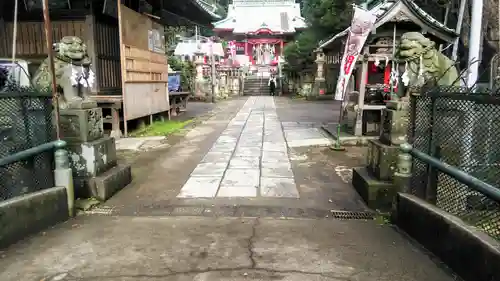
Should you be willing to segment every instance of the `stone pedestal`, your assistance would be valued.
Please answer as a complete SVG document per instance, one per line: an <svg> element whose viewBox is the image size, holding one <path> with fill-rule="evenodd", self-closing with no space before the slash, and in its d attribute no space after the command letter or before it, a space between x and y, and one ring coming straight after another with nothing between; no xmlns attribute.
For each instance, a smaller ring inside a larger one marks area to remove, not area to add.
<svg viewBox="0 0 500 281"><path fill-rule="evenodd" d="M314 81L313 87L312 90L311 95L306 96L306 98L312 100L316 99L320 96L324 95L325 94L326 84L325 78L318 78L316 77Z"/></svg>
<svg viewBox="0 0 500 281"><path fill-rule="evenodd" d="M385 211L389 211L392 205L392 201L397 192L397 185L393 184L395 179L394 175L397 171L398 156L400 151L399 145L406 142L408 115L407 107L405 102L391 102L383 112L382 123L382 132L379 140L370 140L368 145L367 166L363 168L354 169L352 183L355 188L369 207Z"/></svg>
<svg viewBox="0 0 500 281"><path fill-rule="evenodd" d="M126 186L131 180L131 171L129 165L117 165L115 138L104 136L103 129L102 109L95 107L83 109L68 109L60 111L60 118L62 139L66 141L69 154L70 165L73 173L75 192L76 196L85 198L94 197L103 201L109 198L112 194ZM110 178L114 180L107 180Z"/></svg>

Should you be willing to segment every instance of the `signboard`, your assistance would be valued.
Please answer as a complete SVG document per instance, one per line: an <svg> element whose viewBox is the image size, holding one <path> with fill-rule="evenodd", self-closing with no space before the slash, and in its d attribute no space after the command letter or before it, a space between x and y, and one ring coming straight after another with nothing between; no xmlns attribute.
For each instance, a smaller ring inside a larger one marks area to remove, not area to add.
<svg viewBox="0 0 500 281"><path fill-rule="evenodd" d="M236 42L236 55L246 55L245 50L245 43L243 42Z"/></svg>
<svg viewBox="0 0 500 281"><path fill-rule="evenodd" d="M165 36L155 29L148 31L148 49L153 52L160 53L164 53L164 46Z"/></svg>
<svg viewBox="0 0 500 281"><path fill-rule="evenodd" d="M367 11L356 6L353 17L349 30L348 37L345 47L336 89L335 96L335 100L343 100L346 88L354 66L361 51L374 25L377 18L371 11Z"/></svg>

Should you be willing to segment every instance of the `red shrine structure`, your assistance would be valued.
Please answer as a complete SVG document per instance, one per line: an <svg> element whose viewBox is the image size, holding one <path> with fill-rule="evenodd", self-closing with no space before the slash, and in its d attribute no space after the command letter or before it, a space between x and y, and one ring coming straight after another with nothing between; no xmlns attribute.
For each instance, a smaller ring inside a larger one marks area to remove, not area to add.
<svg viewBox="0 0 500 281"><path fill-rule="evenodd" d="M252 65L269 66L276 65L283 53L283 49L287 41L293 40L293 36L297 31L306 27L306 23L300 12L300 4L295 2L295 0L233 0L233 3L229 5L228 10L227 17L213 24L215 33L220 37L230 42L230 50L229 55L231 59L241 65Z"/></svg>

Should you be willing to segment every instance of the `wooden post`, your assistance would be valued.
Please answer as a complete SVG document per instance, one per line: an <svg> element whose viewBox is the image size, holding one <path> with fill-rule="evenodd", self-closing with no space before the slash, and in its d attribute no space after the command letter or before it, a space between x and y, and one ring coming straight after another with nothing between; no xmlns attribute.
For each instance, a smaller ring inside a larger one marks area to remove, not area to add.
<svg viewBox="0 0 500 281"><path fill-rule="evenodd" d="M362 136L363 126L363 117L364 99L366 91L366 86L367 82L366 79L368 71L368 61L365 57L365 56L368 52L367 48L366 47L362 55L360 55L360 59L362 60L361 77L360 85L359 87L358 106L355 124L354 133L355 136Z"/></svg>
<svg viewBox="0 0 500 281"><path fill-rule="evenodd" d="M111 136L115 138L115 139L119 139L121 136L120 124L120 120L119 107L122 105L118 104L115 104L111 106L112 124L112 129Z"/></svg>
<svg viewBox="0 0 500 281"><path fill-rule="evenodd" d="M85 36L84 40L86 41L88 55L91 60L91 69L95 74L95 83L93 84L92 91L94 94L98 94L100 90L100 83L99 79L101 78L97 74L97 69L99 69L97 56L96 49L96 42L94 37L96 32L96 27L95 29L96 24L95 17L92 11L92 14L86 16L85 25Z"/></svg>
<svg viewBox="0 0 500 281"><path fill-rule="evenodd" d="M122 96L122 110L123 114L124 132L124 136L127 137L128 135L127 117L126 98L126 66L124 46L123 29L122 15L121 6L121 0L118 0L117 3L118 22L119 30L120 55L121 72Z"/></svg>

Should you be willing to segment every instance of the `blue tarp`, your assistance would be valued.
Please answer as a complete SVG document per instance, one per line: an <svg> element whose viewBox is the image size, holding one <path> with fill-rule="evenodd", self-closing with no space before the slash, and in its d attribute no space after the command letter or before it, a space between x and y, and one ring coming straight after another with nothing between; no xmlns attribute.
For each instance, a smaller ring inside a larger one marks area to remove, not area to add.
<svg viewBox="0 0 500 281"><path fill-rule="evenodd" d="M176 92L180 91L180 74L173 74L168 76L168 91L171 92Z"/></svg>

